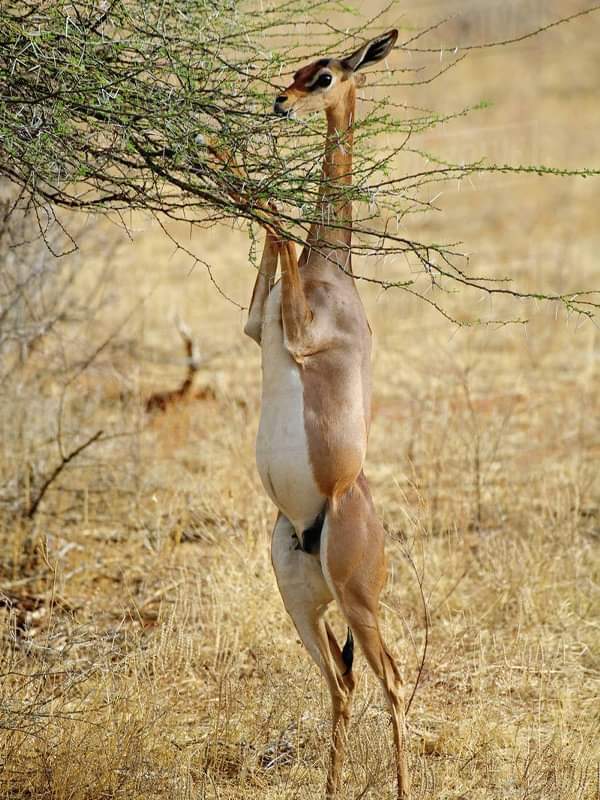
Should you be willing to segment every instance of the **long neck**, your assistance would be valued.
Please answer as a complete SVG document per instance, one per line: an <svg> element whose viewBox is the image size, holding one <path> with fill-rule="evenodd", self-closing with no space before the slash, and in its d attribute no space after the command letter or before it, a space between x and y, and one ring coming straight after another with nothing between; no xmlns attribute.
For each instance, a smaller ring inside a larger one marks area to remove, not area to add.
<svg viewBox="0 0 600 800"><path fill-rule="evenodd" d="M352 233L352 202L347 198L348 190L352 183L353 130L356 98L355 88L352 84L347 93L345 102L327 110L327 132L321 182L315 216L318 222L313 223L308 238L309 244L315 247L341 249L345 251L345 260L349 263L349 251Z"/></svg>

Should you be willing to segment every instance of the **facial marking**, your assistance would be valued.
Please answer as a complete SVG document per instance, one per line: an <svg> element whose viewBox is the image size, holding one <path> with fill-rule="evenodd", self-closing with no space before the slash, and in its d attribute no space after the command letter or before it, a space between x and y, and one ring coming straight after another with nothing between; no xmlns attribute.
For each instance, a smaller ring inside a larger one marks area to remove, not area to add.
<svg viewBox="0 0 600 800"><path fill-rule="evenodd" d="M294 75L294 83L300 88L305 91L309 91L313 86L314 82L318 79L322 71L331 63L331 59L320 59L320 60L300 69Z"/></svg>

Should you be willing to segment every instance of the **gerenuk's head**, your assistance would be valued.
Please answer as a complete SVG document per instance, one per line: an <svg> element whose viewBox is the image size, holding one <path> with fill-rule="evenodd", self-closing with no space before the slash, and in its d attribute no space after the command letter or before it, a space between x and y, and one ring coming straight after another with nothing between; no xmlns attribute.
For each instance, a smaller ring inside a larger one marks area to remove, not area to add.
<svg viewBox="0 0 600 800"><path fill-rule="evenodd" d="M362 85L364 80L361 70L384 59L392 49L398 38L398 31L394 29L373 39L348 56L340 58L322 58L302 68L295 73L293 83L276 98L273 111L280 116L301 116L330 108L344 102L350 89Z"/></svg>

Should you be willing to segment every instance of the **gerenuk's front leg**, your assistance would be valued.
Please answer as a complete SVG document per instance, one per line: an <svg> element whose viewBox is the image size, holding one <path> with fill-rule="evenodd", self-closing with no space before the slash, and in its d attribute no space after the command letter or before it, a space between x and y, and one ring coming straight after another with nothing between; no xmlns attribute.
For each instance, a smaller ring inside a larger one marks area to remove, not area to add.
<svg viewBox="0 0 600 800"><path fill-rule="evenodd" d="M270 228L266 227L266 239L260 265L254 287L247 322L244 328L245 333L261 346L261 340L264 306L267 298L275 282L278 263L278 257L281 244L276 235Z"/></svg>
<svg viewBox="0 0 600 800"><path fill-rule="evenodd" d="M284 241L281 247L281 275L282 289L281 304L285 346L296 361L301 362L309 347L309 333L313 318L313 314L307 300L302 281L294 243L290 241Z"/></svg>

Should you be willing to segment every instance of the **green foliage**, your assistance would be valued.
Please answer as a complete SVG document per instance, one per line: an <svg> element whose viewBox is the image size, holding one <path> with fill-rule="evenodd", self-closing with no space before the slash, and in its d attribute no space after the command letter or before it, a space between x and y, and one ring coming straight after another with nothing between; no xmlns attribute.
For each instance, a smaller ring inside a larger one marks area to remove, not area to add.
<svg viewBox="0 0 600 800"><path fill-rule="evenodd" d="M312 222L321 178L322 120L313 118L303 121L276 118L271 112L273 99L298 65L324 55L342 55L381 27L344 5L313 1L267 0L259 15L256 2L224 0L171 0L159 4L136 0L35 4L21 0L0 9L0 86L0 173L26 189L33 202L102 212L142 209L174 219L207 224L230 219L261 220L261 204L277 202L287 234L302 243ZM452 246L414 242L398 233L405 216L430 210L431 185L482 171L594 176L599 170L572 171L532 165L449 164L423 151L412 141L426 131L488 106L486 102L448 114L393 103L379 92L378 99L370 98L355 128L354 185L341 190L358 204L354 252L403 255L431 277L432 283L473 281L455 265L460 256ZM444 66L430 66L426 76L416 67L374 70L368 79L371 86L405 85L427 83L459 63L466 54L455 52ZM210 156L204 143L215 140L238 160L244 176ZM422 155L423 168L410 175L399 174L398 158L405 153ZM330 24L332 6L345 13L351 27L340 30ZM428 32L405 31L407 46ZM487 281L484 290L494 294L496 288Z"/></svg>

